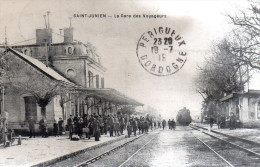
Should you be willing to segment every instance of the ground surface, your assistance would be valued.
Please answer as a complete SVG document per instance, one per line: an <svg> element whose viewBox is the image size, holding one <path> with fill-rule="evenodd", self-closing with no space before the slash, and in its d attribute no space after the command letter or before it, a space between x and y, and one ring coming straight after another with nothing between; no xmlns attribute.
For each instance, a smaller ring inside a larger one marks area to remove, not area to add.
<svg viewBox="0 0 260 167"><path fill-rule="evenodd" d="M148 166L155 167L159 166L163 167L167 166L171 167L200 166L228 166L225 162L219 158L211 151L207 148L199 141L195 138L193 134L194 130L192 130L188 127L177 127L175 131L167 129L163 130L162 129L153 131L128 144L122 148L88 165L92 167L101 166L105 167L132 166ZM99 148L101 149L90 152L85 153L56 164L54 166L73 166L84 161L92 157L96 154L101 153L110 148L105 148ZM123 140L117 143L113 143L113 147L124 142ZM199 137L203 137L208 138L202 135ZM108 146L111 148L112 146Z"/></svg>
<svg viewBox="0 0 260 167"><path fill-rule="evenodd" d="M81 148L87 147L107 141L114 141L104 145L73 156L69 158L48 166L60 167L62 166L67 167L74 166L92 158L133 139L136 139L134 141L127 144L123 147L115 151L88 165L92 167L119 167L124 166L129 167L131 166L136 167L140 166L155 167L187 167L217 167L228 166L228 164L203 144L198 138L214 149L218 153L235 166L260 166L260 162L259 158L239 150L204 134L199 131L194 130L189 127L182 127L178 126L175 130L163 129L158 129L151 131L147 134L139 135L137 139L132 135L129 139L124 136L116 137L103 136L100 142L85 139L78 141L69 141L66 137L52 138L48 138L44 139L40 138L32 139L24 142L22 146L14 146L1 150L0 151L1 156L0 157L1 162L0 166L30 166L33 162L45 160L39 157L43 156L46 158L55 158L54 155L60 155L63 153L72 152ZM247 136L250 136L250 130L242 130L245 131ZM22 160L23 155L27 157L26 159ZM226 133L231 133L230 131L226 130Z"/></svg>

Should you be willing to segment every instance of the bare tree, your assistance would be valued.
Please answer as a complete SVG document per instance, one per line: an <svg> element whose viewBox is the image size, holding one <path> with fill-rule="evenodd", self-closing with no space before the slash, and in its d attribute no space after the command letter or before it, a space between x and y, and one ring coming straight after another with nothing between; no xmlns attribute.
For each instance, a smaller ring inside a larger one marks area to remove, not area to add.
<svg viewBox="0 0 260 167"><path fill-rule="evenodd" d="M204 110L211 108L211 110L217 110L212 108L212 104L216 106L221 98L226 94L231 93L235 91L239 92L244 90L244 86L249 80L249 76L247 72L247 66L236 59L236 55L232 52L232 46L228 40L226 38L220 42L214 45L211 50L210 54L206 60L205 66L199 68L199 74L195 79L195 83L196 91L201 94L204 100L203 103Z"/></svg>
<svg viewBox="0 0 260 167"><path fill-rule="evenodd" d="M232 23L235 27L233 32L234 34L233 43L235 44L232 49L233 53L236 53L237 57L236 57L239 61L249 65L251 68L255 69L260 70L260 51L259 53L260 45L260 3L258 2L250 2L250 3L248 8L243 10L239 10L238 14L233 15L229 14L227 15L230 19Z"/></svg>
<svg viewBox="0 0 260 167"><path fill-rule="evenodd" d="M49 77L36 69L22 60L16 57L10 53L8 53L6 57L7 57L8 67L6 70L7 76L6 74L5 78L9 84L9 88L15 90L16 88L16 92L20 92L22 94L26 93L30 93L33 97L35 97L37 103L41 108L41 112L42 116L46 117L46 107L52 99L54 97L59 94L62 94L66 89L66 85L64 85L64 82L56 80L56 79Z"/></svg>

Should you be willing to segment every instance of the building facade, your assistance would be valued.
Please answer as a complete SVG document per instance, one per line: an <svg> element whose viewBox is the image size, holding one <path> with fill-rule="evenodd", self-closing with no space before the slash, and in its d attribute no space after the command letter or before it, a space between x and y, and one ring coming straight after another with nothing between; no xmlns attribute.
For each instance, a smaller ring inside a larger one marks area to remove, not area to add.
<svg viewBox="0 0 260 167"><path fill-rule="evenodd" d="M12 78L13 82L18 79L21 84L21 77L24 84L30 85L30 81L35 86L39 83L44 85L37 88L48 90L52 84L58 82L66 86L66 91L60 94L55 95L50 101L46 107L46 112L45 116L47 120L49 129L53 123L58 121L60 117L65 120L71 115L75 116L79 116L95 114L102 115L116 114L118 106L127 105L143 105L113 89L105 88L105 75L106 69L102 64L101 58L96 52L94 47L89 44L84 44L80 42L73 40L73 27L64 28L63 42L58 43L54 43L52 39L53 32L51 28L39 29L36 30L36 44L10 46L8 50L9 56L15 60L15 64L11 64L12 67L18 67L15 70L15 77ZM16 87L6 82L4 96L1 96L1 110L6 110L9 114L9 128L14 129L28 129L28 125L27 121L31 115L38 122L43 116L39 103L30 89L25 88L21 91L21 86ZM40 76L33 79L34 73Z"/></svg>
<svg viewBox="0 0 260 167"><path fill-rule="evenodd" d="M222 104L221 105L221 109L230 116L232 112L233 113L237 119L238 120L244 124L246 124L250 122L259 122L259 126L260 124L260 90L248 90L247 92L241 93L233 93L226 96L221 99L220 100Z"/></svg>

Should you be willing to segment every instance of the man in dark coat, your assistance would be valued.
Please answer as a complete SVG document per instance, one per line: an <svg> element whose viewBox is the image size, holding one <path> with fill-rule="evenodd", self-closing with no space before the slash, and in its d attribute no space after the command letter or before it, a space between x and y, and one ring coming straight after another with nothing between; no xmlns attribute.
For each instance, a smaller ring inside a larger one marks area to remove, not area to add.
<svg viewBox="0 0 260 167"><path fill-rule="evenodd" d="M123 135L124 128L125 126L125 122L123 117L121 114L121 117L119 119L119 126L121 135Z"/></svg>
<svg viewBox="0 0 260 167"><path fill-rule="evenodd" d="M108 128L110 133L110 137L114 136L113 135L114 127L114 121L113 116L108 116Z"/></svg>
<svg viewBox="0 0 260 167"><path fill-rule="evenodd" d="M158 121L158 128L161 128L161 123L162 122Z"/></svg>
<svg viewBox="0 0 260 167"><path fill-rule="evenodd" d="M149 128L149 124L148 119L145 119L144 122L144 128L145 132L146 132L150 131L148 130Z"/></svg>
<svg viewBox="0 0 260 167"><path fill-rule="evenodd" d="M166 125L166 121L164 119L162 123L163 129L163 131Z"/></svg>
<svg viewBox="0 0 260 167"><path fill-rule="evenodd" d="M171 120L169 118L168 123L169 129L173 129L172 128Z"/></svg>
<svg viewBox="0 0 260 167"><path fill-rule="evenodd" d="M73 131L73 123L72 116L71 114L67 121L68 128L69 134L70 139L72 139Z"/></svg>
<svg viewBox="0 0 260 167"><path fill-rule="evenodd" d="M212 117L210 117L210 128L212 128L214 123L214 118Z"/></svg>
<svg viewBox="0 0 260 167"><path fill-rule="evenodd" d="M78 126L79 118L76 116L73 118L74 128L74 132L77 136L79 131Z"/></svg>
<svg viewBox="0 0 260 167"><path fill-rule="evenodd" d="M132 120L130 119L127 123L127 127L128 137L130 137L132 132Z"/></svg>
<svg viewBox="0 0 260 167"><path fill-rule="evenodd" d="M33 116L31 116L28 121L30 134L30 138L32 138L32 135L35 139L35 127L36 121Z"/></svg>
<svg viewBox="0 0 260 167"><path fill-rule="evenodd" d="M100 116L99 114L98 118L100 125L100 135L103 135L104 131L104 121L101 114Z"/></svg>
<svg viewBox="0 0 260 167"><path fill-rule="evenodd" d="M60 116L58 123L58 127L59 135L62 135L63 129L63 121L61 117Z"/></svg>
<svg viewBox="0 0 260 167"><path fill-rule="evenodd" d="M41 133L42 137L47 137L47 122L45 118L43 117L39 122L40 130L41 128Z"/></svg>
<svg viewBox="0 0 260 167"><path fill-rule="evenodd" d="M94 127L93 122L94 124L94 115L91 115L90 119L89 120L89 135L88 137L90 140L91 136L95 135L94 134Z"/></svg>
<svg viewBox="0 0 260 167"><path fill-rule="evenodd" d="M83 118L80 118L78 124L78 135L81 139L82 138L83 130L84 127Z"/></svg>
<svg viewBox="0 0 260 167"><path fill-rule="evenodd" d="M175 130L176 128L176 123L174 119L173 118L171 123L172 125L172 130Z"/></svg>
<svg viewBox="0 0 260 167"><path fill-rule="evenodd" d="M104 126L103 130L104 130L105 135L107 135L108 125L108 120L107 116L104 116L103 118Z"/></svg>
<svg viewBox="0 0 260 167"><path fill-rule="evenodd" d="M235 126L236 122L236 119L234 114L232 111L230 118L230 130L231 130L236 128L236 124Z"/></svg>
<svg viewBox="0 0 260 167"><path fill-rule="evenodd" d="M137 126L137 118L134 118L132 122L132 126L134 134L134 136L136 136Z"/></svg>
<svg viewBox="0 0 260 167"><path fill-rule="evenodd" d="M99 141L100 135L100 123L98 118L96 117L93 122L93 132L95 139L95 141Z"/></svg>
<svg viewBox="0 0 260 167"><path fill-rule="evenodd" d="M140 120L140 125L142 133L143 135L145 127L144 122L144 117L141 117Z"/></svg>

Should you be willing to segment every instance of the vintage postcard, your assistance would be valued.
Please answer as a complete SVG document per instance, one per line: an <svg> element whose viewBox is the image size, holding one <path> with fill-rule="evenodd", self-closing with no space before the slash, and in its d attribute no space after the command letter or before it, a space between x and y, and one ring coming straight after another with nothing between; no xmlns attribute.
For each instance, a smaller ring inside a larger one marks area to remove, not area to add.
<svg viewBox="0 0 260 167"><path fill-rule="evenodd" d="M260 116L260 1L242 0L238 1L232 0L213 1L196 0L41 0L0 0L0 7L0 166L86 166L101 167L146 166L150 167L217 166L260 166L260 140L259 136Z"/></svg>

